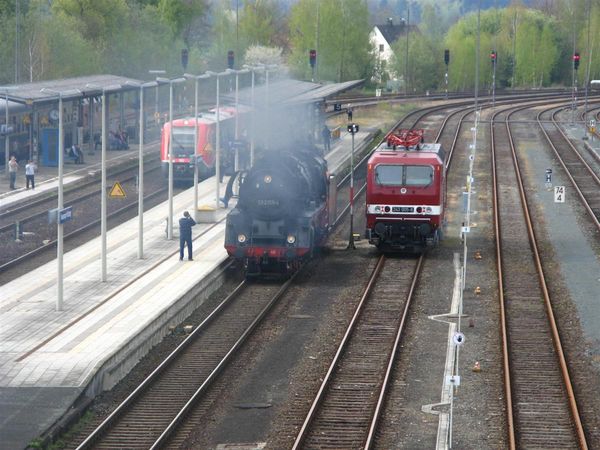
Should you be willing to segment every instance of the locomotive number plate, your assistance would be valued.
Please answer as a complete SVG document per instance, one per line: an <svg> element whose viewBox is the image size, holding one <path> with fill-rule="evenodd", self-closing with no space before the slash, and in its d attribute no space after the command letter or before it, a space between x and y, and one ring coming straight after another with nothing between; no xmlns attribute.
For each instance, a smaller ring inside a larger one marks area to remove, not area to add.
<svg viewBox="0 0 600 450"><path fill-rule="evenodd" d="M415 212L413 207L405 207L395 206L393 207L392 208L392 212L409 213Z"/></svg>
<svg viewBox="0 0 600 450"><path fill-rule="evenodd" d="M258 199L257 201L257 205L260 206L279 206L279 201L274 199Z"/></svg>

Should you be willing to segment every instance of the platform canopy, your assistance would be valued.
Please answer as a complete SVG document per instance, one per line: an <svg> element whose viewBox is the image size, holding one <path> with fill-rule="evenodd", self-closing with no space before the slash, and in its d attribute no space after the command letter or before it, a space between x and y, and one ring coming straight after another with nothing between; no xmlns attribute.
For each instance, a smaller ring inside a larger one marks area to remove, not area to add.
<svg viewBox="0 0 600 450"><path fill-rule="evenodd" d="M56 101L59 97L59 93L62 93L63 99L69 99L85 97L96 95L104 89L109 89L113 92L121 92L135 89L139 89L138 85L144 81L109 74L103 75L84 76L80 77L21 84L6 86L0 86L0 97L6 98L10 101L22 104L30 105L46 103Z"/></svg>
<svg viewBox="0 0 600 450"><path fill-rule="evenodd" d="M254 99L255 104L259 107L263 106L267 101L267 95L269 105L295 105L319 103L324 101L328 98L359 86L365 81L363 80L355 80L342 83L338 83L322 84L304 81L300 81L291 79L275 79L269 82L267 93L267 86L265 82L255 86ZM238 97L240 104L251 105L252 99L252 92L251 88L247 87L239 91ZM232 93L224 96L226 100L233 102L234 100Z"/></svg>

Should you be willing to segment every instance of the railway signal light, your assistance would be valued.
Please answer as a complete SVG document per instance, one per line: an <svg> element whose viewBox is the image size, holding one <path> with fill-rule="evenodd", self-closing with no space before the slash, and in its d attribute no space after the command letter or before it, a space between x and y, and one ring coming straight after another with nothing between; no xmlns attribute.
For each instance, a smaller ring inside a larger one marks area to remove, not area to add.
<svg viewBox="0 0 600 450"><path fill-rule="evenodd" d="M574 70L578 70L579 65L580 61L580 56L578 52L575 52L573 56L573 64Z"/></svg>
<svg viewBox="0 0 600 450"><path fill-rule="evenodd" d="M348 124L347 128L348 132L352 134L353 135L359 131L359 125L354 123L350 123L352 124Z"/></svg>
<svg viewBox="0 0 600 450"><path fill-rule="evenodd" d="M449 49L445 49L444 52L444 61L446 65L448 65L450 61L450 51Z"/></svg>
<svg viewBox="0 0 600 450"><path fill-rule="evenodd" d="M233 69L234 65L234 52L233 50L229 50L227 53L227 65L229 69Z"/></svg>
<svg viewBox="0 0 600 450"><path fill-rule="evenodd" d="M496 63L497 58L497 54L495 50L492 50L490 54L490 58L493 65Z"/></svg>
<svg viewBox="0 0 600 450"><path fill-rule="evenodd" d="M188 59L189 53L188 49L185 49L185 48L181 50L181 63L184 70L186 70L188 65Z"/></svg>
<svg viewBox="0 0 600 450"><path fill-rule="evenodd" d="M316 64L316 60L317 54L316 50L312 49L310 50L309 51L309 62L311 67L314 68Z"/></svg>

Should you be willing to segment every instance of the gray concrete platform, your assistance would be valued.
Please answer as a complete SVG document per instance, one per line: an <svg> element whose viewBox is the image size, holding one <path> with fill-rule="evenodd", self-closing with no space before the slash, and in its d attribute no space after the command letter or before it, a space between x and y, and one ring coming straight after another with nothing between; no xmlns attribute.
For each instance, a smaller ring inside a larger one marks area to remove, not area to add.
<svg viewBox="0 0 600 450"><path fill-rule="evenodd" d="M26 190L25 171L26 161L19 161L20 166L17 175L15 191L9 188L9 178L5 172L0 173L0 209L7 207L11 204L25 199L33 195L41 195L56 190L58 186L58 168L39 165L35 177L35 190ZM101 150L93 152L86 151L83 164L64 163L63 168L63 183L67 185L82 181L99 173L101 169ZM133 143L128 150L107 150L107 168L115 167L132 160L138 161L139 147ZM157 155L160 149L159 141L144 144L144 153L148 158L148 155Z"/></svg>
<svg viewBox="0 0 600 450"><path fill-rule="evenodd" d="M57 312L57 263L53 261L0 287L0 436L0 449L22 449L61 420L75 404L115 385L169 330L169 326L179 323L221 285L222 268L228 258L223 245L225 223L202 223L194 227L194 261L179 261L178 240L167 240L165 234L165 219L169 207L164 203L144 213L144 259L137 259L138 235L138 221L137 217L109 231L107 240L108 254L108 280L101 283L100 238L94 239L64 255L64 301L62 310ZM330 172L337 172L350 161L351 137L344 133L341 139L332 143L332 150L327 156ZM216 204L214 177L199 183L199 207ZM193 210L194 189L190 188L174 198L175 225L183 210ZM7 204L42 191L18 190L3 194L2 200ZM355 136L355 152L359 152L371 140L371 132L364 130ZM220 208L214 212L217 220L226 216L228 209ZM49 177L46 182L50 191L57 181ZM224 193L227 177L220 190ZM70 183L78 178L74 173Z"/></svg>

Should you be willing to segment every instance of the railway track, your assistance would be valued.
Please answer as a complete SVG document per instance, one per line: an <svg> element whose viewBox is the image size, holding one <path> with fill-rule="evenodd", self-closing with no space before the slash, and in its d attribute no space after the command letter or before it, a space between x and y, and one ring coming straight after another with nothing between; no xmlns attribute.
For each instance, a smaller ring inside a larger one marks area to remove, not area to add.
<svg viewBox="0 0 600 450"><path fill-rule="evenodd" d="M229 295L215 309L139 386L101 424L86 428L81 435L86 437L78 442L77 449L94 448L106 448L149 449L178 443L170 440L186 416L205 394L213 381L269 311L284 294L293 282L294 276L281 285L252 284L244 281Z"/></svg>
<svg viewBox="0 0 600 450"><path fill-rule="evenodd" d="M14 223L15 220L22 220L32 214L32 208L34 211L46 211L51 208L57 197L57 191L54 190L45 192L17 204L12 204L7 207L0 210L0 227L4 227L8 223ZM88 191L93 190L97 191L96 187L100 182L99 178L101 173L99 169L94 169L92 177L86 177L84 181L71 184L65 184L64 188L63 195L67 196L71 193L77 193L81 194ZM107 173L107 177L116 178L123 176L127 177L133 170L137 169L137 158L130 158L124 164L113 169L109 168ZM157 149L153 149L153 153L148 154L144 161L147 166L147 170L151 170L160 164L159 157L155 155Z"/></svg>
<svg viewBox="0 0 600 450"><path fill-rule="evenodd" d="M164 433L161 433L161 436L164 434L164 438L159 436L156 441L155 439L154 444L145 445L147 444L140 444L140 447L135 446L129 447L130 443L127 443L122 446L117 441L112 441L108 448L115 448L114 446L125 448L152 448L153 445L168 445L170 446L179 443L183 442L183 437L186 433L184 431L193 425L187 425L183 422L183 429L172 434L172 430L174 430L177 425L167 425L171 427L167 432L167 428ZM183 420L190 411L184 411L180 408L179 412L173 415L178 418L177 420ZM83 445L81 448L85 448L89 446L97 446L102 449L104 444L98 444L94 443L94 438L88 443ZM152 404L158 409L153 410L155 415L162 415L157 413L158 410L162 411L162 407L156 406L161 402L149 402ZM109 418L105 421L112 421L118 419L120 413L116 413L111 414L112 419ZM180 381L179 385L174 389L178 392L184 388L184 387ZM147 425L151 423L154 424L157 419L154 417L151 419L147 419L151 422L143 422ZM148 429L143 429L139 432L142 434L148 434ZM145 389L140 386L136 391ZM218 323L221 323L221 319L219 319ZM169 440L170 439L175 439L175 441ZM101 437L103 432L100 432ZM198 388L195 392L196 392L200 389ZM186 400L184 403L188 404ZM170 409L174 409L171 406Z"/></svg>
<svg viewBox="0 0 600 450"><path fill-rule="evenodd" d="M48 224L48 210L56 207L52 197L34 200L34 206L29 206L34 212L24 216L21 207L16 211L5 211L0 230L0 241L3 245L4 250L0 258L0 272L16 267L23 261L28 261L54 247L56 243L56 227ZM73 206L73 215L74 219L65 225L65 239L71 239L93 228L100 223L99 211L93 200L100 197L99 180L95 180L70 191L64 204ZM137 195L133 195L109 204L107 219L113 219L137 207ZM110 175L110 179L119 179L126 192L136 192L136 168L130 168ZM158 198L167 191L160 176L148 177L148 181L145 185L147 193L144 198L149 201ZM160 169L159 162L156 158L153 164L149 165L145 173L151 175ZM16 240L16 224L17 220L21 231L24 235L21 240Z"/></svg>
<svg viewBox="0 0 600 450"><path fill-rule="evenodd" d="M589 161L569 139L556 121L556 115L558 111L552 112L551 117L553 124L551 129L549 129L541 123L543 111L538 114L537 118L541 129L548 143L572 184L584 206L599 231L600 229L600 178L591 166L594 162L594 159ZM597 159L599 155L595 155Z"/></svg>
<svg viewBox="0 0 600 450"><path fill-rule="evenodd" d="M529 212L514 143L508 121L513 111L494 113L490 128L492 147L492 164L494 216L503 349L505 390L510 448L588 448L553 312ZM523 246L522 236L528 236L529 246Z"/></svg>
<svg viewBox="0 0 600 450"><path fill-rule="evenodd" d="M332 449L369 448L374 438L394 362L424 257L420 257L417 261L401 259L389 259L382 255L370 278L358 306L294 444L293 449L307 448Z"/></svg>
<svg viewBox="0 0 600 450"><path fill-rule="evenodd" d="M181 445L193 428L193 421L186 422L187 414L194 414L194 405L201 403L211 385L231 359L235 357L246 341L272 308L286 292L300 273L300 270L284 283L277 286L256 284L244 281L229 295L219 305L127 398L100 423L96 422L85 428L79 437L74 439L70 448L138 448L142 449ZM339 181L339 187L348 183L348 176ZM270 291L278 291L273 295L266 295ZM341 217L347 210L342 208Z"/></svg>

